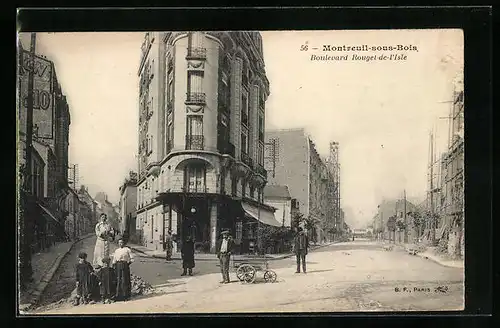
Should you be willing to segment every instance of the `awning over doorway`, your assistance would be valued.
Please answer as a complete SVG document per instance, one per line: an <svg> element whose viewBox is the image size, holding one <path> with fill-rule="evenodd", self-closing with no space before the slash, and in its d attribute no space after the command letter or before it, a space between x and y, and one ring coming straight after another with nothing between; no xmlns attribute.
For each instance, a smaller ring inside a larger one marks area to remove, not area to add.
<svg viewBox="0 0 500 328"><path fill-rule="evenodd" d="M37 205L42 209L43 213L44 211L45 216L47 216L53 220L58 224L60 224L60 221L49 211L51 210L49 210L40 204Z"/></svg>
<svg viewBox="0 0 500 328"><path fill-rule="evenodd" d="M242 206L245 213L259 221L267 225L269 225L277 227L281 227L283 223L281 223L275 219L274 213L267 209L261 208L260 209L260 210L255 206L245 202L241 202Z"/></svg>

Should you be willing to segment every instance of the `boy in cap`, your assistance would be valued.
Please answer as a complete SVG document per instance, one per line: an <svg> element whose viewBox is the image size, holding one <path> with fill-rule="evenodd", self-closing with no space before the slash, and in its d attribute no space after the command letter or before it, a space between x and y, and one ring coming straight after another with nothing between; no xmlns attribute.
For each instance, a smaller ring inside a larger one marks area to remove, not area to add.
<svg viewBox="0 0 500 328"><path fill-rule="evenodd" d="M84 251L78 254L78 263L75 268L76 285L77 289L77 294L76 305L81 303L86 304L90 302L90 298L92 290L92 278L91 276L94 270L91 264L87 260L87 255Z"/></svg>
<svg viewBox="0 0 500 328"><path fill-rule="evenodd" d="M222 277L223 279L220 283L230 283L229 273L229 269L230 257L232 252L233 246L233 241L230 237L230 233L227 229L221 232L222 238L218 240L216 248L217 253L217 257L219 258L221 270Z"/></svg>

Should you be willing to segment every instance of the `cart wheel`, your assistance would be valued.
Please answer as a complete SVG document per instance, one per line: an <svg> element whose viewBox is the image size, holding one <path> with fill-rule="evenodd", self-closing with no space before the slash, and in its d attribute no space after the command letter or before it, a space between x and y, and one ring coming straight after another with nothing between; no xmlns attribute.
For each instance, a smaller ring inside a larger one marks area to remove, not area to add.
<svg viewBox="0 0 500 328"><path fill-rule="evenodd" d="M246 264L244 264L239 266L236 273L239 280L243 282L249 283L253 283L255 279L256 271L254 267L250 265Z"/></svg>
<svg viewBox="0 0 500 328"><path fill-rule="evenodd" d="M264 273L264 280L267 282L273 283L275 282L277 278L277 275L274 271L270 270L269 270Z"/></svg>

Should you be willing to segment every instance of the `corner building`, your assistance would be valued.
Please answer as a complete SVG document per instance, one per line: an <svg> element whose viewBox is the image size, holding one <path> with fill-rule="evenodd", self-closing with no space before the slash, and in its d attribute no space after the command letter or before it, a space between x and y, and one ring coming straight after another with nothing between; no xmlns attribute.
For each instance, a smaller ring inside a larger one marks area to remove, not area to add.
<svg viewBox="0 0 500 328"><path fill-rule="evenodd" d="M252 240L256 238L257 220L265 224L280 225L274 217L274 209L262 203L262 192L267 180L267 173L263 166L264 159L265 102L269 94L269 83L265 74L261 35L257 32L155 32L145 34L138 74L139 78L139 174L138 185L137 226L142 232L142 243L152 249L161 249L166 231L170 230L179 247L187 236L194 236L196 248L203 252L214 252L216 241L222 229L230 229L237 245L237 251L244 253Z"/></svg>

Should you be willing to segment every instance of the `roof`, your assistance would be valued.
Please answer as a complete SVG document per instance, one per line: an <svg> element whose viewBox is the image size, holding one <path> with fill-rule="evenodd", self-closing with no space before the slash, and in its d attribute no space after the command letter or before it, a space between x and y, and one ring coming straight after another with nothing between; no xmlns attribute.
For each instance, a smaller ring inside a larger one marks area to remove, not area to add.
<svg viewBox="0 0 500 328"><path fill-rule="evenodd" d="M267 198L281 198L290 199L291 197L288 187L289 186L279 185L267 185L264 189L264 197Z"/></svg>

